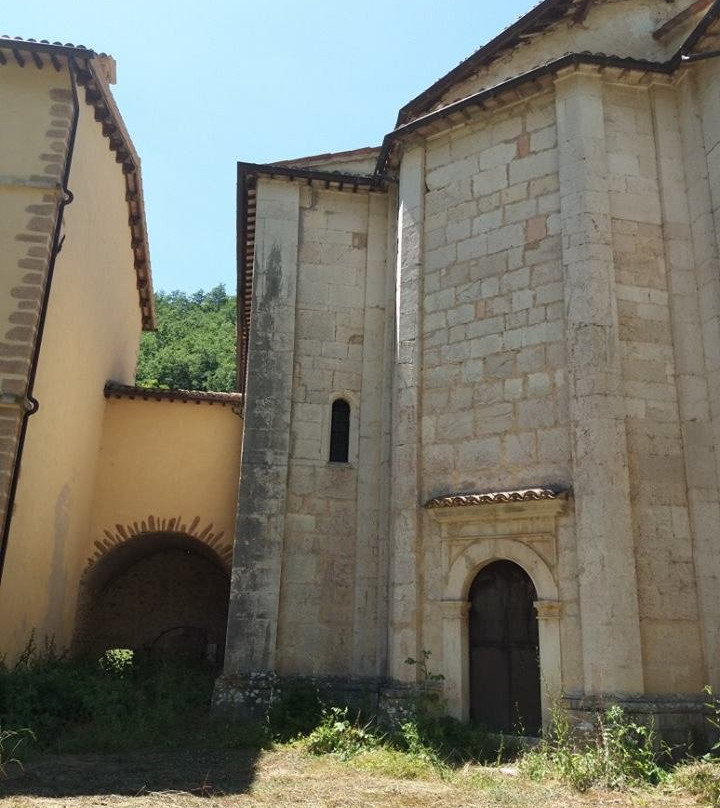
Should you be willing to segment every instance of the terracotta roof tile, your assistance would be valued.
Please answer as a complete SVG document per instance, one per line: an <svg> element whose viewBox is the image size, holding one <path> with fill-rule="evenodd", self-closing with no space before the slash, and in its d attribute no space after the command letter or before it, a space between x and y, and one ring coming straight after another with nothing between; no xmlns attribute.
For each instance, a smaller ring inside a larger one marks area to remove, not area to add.
<svg viewBox="0 0 720 808"><path fill-rule="evenodd" d="M487 505L515 502L524 502L542 500L558 500L567 499L569 493L567 489L537 487L533 488L488 492L453 494L434 498L425 503L425 508L441 508L460 507L476 505Z"/></svg>
<svg viewBox="0 0 720 808"><path fill-rule="evenodd" d="M150 388L138 386L125 385L112 382L108 382L104 389L105 398L122 398L164 401L173 401L201 403L242 406L245 397L239 393L213 392L175 389Z"/></svg>

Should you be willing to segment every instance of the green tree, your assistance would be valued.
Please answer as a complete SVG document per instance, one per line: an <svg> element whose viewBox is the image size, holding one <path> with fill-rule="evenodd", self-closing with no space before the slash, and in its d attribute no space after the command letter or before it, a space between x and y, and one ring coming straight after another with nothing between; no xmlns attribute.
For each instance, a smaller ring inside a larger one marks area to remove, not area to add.
<svg viewBox="0 0 720 808"><path fill-rule="evenodd" d="M228 295L222 284L207 292L200 290L190 295L177 291L156 293L157 331L144 332L141 339L136 381L141 386L227 392L234 390L236 367L235 349L236 327L236 298Z"/></svg>

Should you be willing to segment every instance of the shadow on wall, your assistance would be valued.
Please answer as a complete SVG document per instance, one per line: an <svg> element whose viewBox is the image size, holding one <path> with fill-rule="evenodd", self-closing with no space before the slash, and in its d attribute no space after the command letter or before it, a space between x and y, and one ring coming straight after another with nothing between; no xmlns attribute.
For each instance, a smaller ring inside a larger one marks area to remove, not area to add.
<svg viewBox="0 0 720 808"><path fill-rule="evenodd" d="M157 532L136 536L99 559L87 569L81 582L75 625L73 654L98 657L107 649L128 648L155 656L183 657L196 660L204 659L220 667L224 651L230 581L229 570L213 549L195 538L181 533Z"/></svg>

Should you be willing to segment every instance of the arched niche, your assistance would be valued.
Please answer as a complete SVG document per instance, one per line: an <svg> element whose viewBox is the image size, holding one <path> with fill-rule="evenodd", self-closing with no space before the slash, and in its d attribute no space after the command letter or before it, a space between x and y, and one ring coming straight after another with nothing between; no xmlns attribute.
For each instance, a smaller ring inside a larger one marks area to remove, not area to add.
<svg viewBox="0 0 720 808"><path fill-rule="evenodd" d="M204 658L220 665L224 650L230 580L227 561L199 538L178 532L160 531L138 534L112 547L89 565L81 579L75 625L74 650L77 654L97 656L109 648L128 648L153 655Z"/></svg>

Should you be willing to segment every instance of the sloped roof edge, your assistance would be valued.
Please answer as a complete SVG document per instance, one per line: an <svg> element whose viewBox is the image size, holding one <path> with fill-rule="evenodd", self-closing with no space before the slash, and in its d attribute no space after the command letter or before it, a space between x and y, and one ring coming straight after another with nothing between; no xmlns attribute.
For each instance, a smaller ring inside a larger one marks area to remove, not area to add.
<svg viewBox="0 0 720 808"><path fill-rule="evenodd" d="M389 156L394 142L406 135L411 134L437 121L451 116L473 106L482 106L485 102L551 75L567 67L578 66L616 67L623 70L648 72L671 75L681 62L680 52L668 62L655 62L595 53L570 53L466 97L411 120L388 133L384 139L376 166L376 175L385 176Z"/></svg>
<svg viewBox="0 0 720 808"><path fill-rule="evenodd" d="M542 31L561 19L574 9L576 19L580 20L587 12L592 0L542 0L535 7L466 59L401 108L398 114L396 129L408 123L416 116L420 116L451 87L469 77L478 68L493 61L501 52L516 45L522 35L531 32ZM720 0L714 0L710 8L673 56L666 64L676 66L680 59L700 41L709 27L720 15Z"/></svg>
<svg viewBox="0 0 720 808"><path fill-rule="evenodd" d="M329 161L333 160L354 159L359 159L363 157L377 157L380 147L366 147L350 150L309 155L305 155L297 158L275 161L269 165L290 167Z"/></svg>
<svg viewBox="0 0 720 808"><path fill-rule="evenodd" d="M102 132L122 169L125 178L129 228L143 330L153 330L155 326L155 311L140 164L139 158L99 63L106 56L83 46L13 38L0 35L0 67L9 61L2 51L11 51L13 60L22 68L31 63L39 70L44 66L43 56L49 57L50 63L56 71L63 70L63 60L69 69L74 71L78 85L84 89L86 103L93 108L95 118L102 127ZM28 60L23 54L30 55Z"/></svg>
<svg viewBox="0 0 720 808"><path fill-rule="evenodd" d="M399 127L410 120L414 115L426 110L429 105L438 100L447 89L470 76L478 67L491 61L503 50L514 45L519 36L536 26L544 29L566 13L576 0L542 0L528 12L467 58L402 107L399 112L395 127Z"/></svg>

